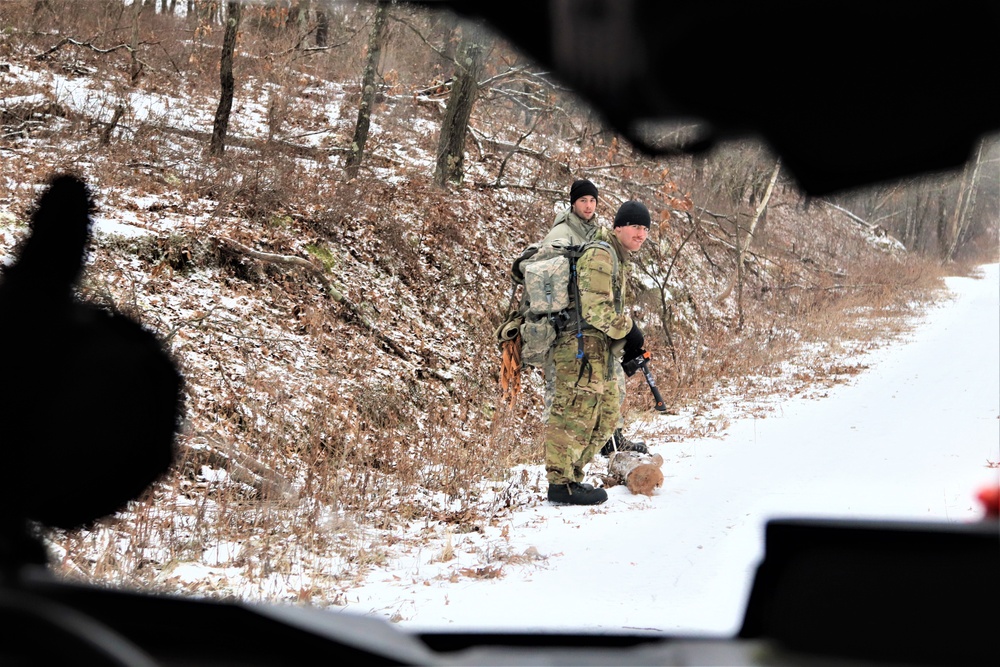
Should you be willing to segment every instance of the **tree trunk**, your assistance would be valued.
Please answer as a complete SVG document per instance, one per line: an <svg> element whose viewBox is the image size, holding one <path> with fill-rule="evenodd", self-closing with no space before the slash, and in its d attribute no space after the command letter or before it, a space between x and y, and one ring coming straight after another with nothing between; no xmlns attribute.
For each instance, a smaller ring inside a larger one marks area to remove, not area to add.
<svg viewBox="0 0 1000 667"><path fill-rule="evenodd" d="M740 232L741 228L738 219L735 226L736 273L722 294L716 298L717 303L722 303L730 296L735 288L737 292L736 300L737 306L738 326L742 329L743 323L742 296L744 277L744 266L745 256L750 244L757 225L767 207L780 171L781 163L779 158L775 165L764 193L747 228L746 238L741 239Z"/></svg>
<svg viewBox="0 0 1000 667"><path fill-rule="evenodd" d="M325 2L321 2L316 11L316 24L315 45L320 48L326 47L328 42L329 32L329 16Z"/></svg>
<svg viewBox="0 0 1000 667"><path fill-rule="evenodd" d="M478 92L478 82L482 71L485 47L484 43L484 34L479 26L467 23L463 28L463 36L459 51L459 61L444 117L439 140L434 181L437 186L444 187L448 182L459 183L463 180L464 150L469 120Z"/></svg>
<svg viewBox="0 0 1000 667"><path fill-rule="evenodd" d="M305 25L308 21L311 0L298 0L293 3L286 20L286 29L295 30Z"/></svg>
<svg viewBox="0 0 1000 667"><path fill-rule="evenodd" d="M345 164L345 171L348 179L355 178L364 155L364 151L369 132L372 112L377 90L376 81L378 66L386 37L386 27L387 12L390 0L378 0L374 11L372 28L369 35L367 59L363 75L358 115L353 138Z"/></svg>
<svg viewBox="0 0 1000 667"><path fill-rule="evenodd" d="M959 188L958 199L952 220L948 227L949 237L943 259L943 264L953 261L960 240L969 225L969 219L968 212L974 199L974 194L978 180L984 142L980 142L975 161L970 173L968 164L963 171Z"/></svg>
<svg viewBox="0 0 1000 667"><path fill-rule="evenodd" d="M939 192L936 196L937 209L936 218L936 236L935 240L936 244L936 251L940 259L944 258L946 248L947 226L949 218L944 194Z"/></svg>
<svg viewBox="0 0 1000 667"><path fill-rule="evenodd" d="M951 261L958 233L959 221L968 188L969 169L967 165L962 172L960 181L957 187L957 197L953 210L946 216L942 216L942 221L939 227L940 231L938 239L939 245L939 254L942 265Z"/></svg>
<svg viewBox="0 0 1000 667"><path fill-rule="evenodd" d="M110 142L112 133L113 133L118 123L124 114L125 108L123 103L119 103L116 107L115 111L111 120L100 134L99 145L104 146L108 145Z"/></svg>
<svg viewBox="0 0 1000 667"><path fill-rule="evenodd" d="M219 0L201 0L200 3L195 0L191 0L197 8L197 13L201 21L205 23L211 23L215 22L220 11Z"/></svg>
<svg viewBox="0 0 1000 667"><path fill-rule="evenodd" d="M744 323L743 306L744 260L757 226L765 212L771 196L781 168L781 160L778 158L765 191L761 198L748 227L745 239L741 243L739 237L739 227L737 223L737 234L736 238L738 251L737 256L737 279L738 283L737 300L738 317L739 327L742 328Z"/></svg>
<svg viewBox="0 0 1000 667"><path fill-rule="evenodd" d="M220 81L221 87L220 100L214 120L213 131L210 143L210 154L214 156L223 155L234 94L233 56L241 17L241 2L237 0L230 0L227 4L227 19L220 61Z"/></svg>
<svg viewBox="0 0 1000 667"><path fill-rule="evenodd" d="M137 56L140 30L140 21L141 15L145 6L144 3L136 2L134 5L134 12L132 30L129 53L131 62L130 67L130 84L135 85L142 71L142 65Z"/></svg>
<svg viewBox="0 0 1000 667"><path fill-rule="evenodd" d="M454 62L456 58L456 36L458 25L458 18L452 13L443 12L437 16L431 30L431 41L434 42L440 41L441 46L440 51L442 56L450 62Z"/></svg>

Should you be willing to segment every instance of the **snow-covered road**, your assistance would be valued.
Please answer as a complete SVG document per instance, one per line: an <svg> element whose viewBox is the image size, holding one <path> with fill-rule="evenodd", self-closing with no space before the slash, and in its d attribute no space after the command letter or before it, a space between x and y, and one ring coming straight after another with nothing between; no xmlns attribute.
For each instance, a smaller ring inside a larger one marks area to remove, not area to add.
<svg viewBox="0 0 1000 667"><path fill-rule="evenodd" d="M982 486L997 484L1000 455L1000 273L997 265L988 265L981 279L949 278L954 298L932 308L914 331L897 342L855 360L869 367L847 384L832 387L824 398L783 399L766 418L732 420L723 438L657 443L654 426L643 433L653 452L664 455L665 485L653 497L633 496L623 486L610 489L608 503L595 508L552 506L542 500L480 532L449 536L456 558L442 560L438 545L395 557L362 585L348 590L346 612L391 617L407 630L489 630L512 631L662 632L675 635L733 635L740 626L754 570L762 556L765 521L780 517L889 518L907 520L971 521L982 516L974 495Z"/></svg>

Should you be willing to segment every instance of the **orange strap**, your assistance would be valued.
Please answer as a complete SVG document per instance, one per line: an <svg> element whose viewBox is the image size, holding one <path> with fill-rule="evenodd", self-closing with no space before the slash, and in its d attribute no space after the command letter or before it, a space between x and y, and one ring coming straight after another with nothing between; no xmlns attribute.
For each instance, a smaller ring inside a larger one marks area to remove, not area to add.
<svg viewBox="0 0 1000 667"><path fill-rule="evenodd" d="M513 405L521 389L521 338L519 334L515 338L505 341L501 344L502 352L502 361L499 382L504 398L508 401L509 405Z"/></svg>

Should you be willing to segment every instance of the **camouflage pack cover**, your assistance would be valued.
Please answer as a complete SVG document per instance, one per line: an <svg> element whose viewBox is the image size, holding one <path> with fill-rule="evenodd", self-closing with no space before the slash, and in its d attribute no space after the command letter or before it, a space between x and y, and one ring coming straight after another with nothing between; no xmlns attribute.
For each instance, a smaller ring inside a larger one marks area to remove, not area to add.
<svg viewBox="0 0 1000 667"><path fill-rule="evenodd" d="M577 323L579 319L575 311L578 296L573 274L576 260L588 248L596 245L610 249L609 245L602 241L592 241L582 245L568 245L564 243L548 243L530 245L512 265L512 280L525 286L518 312L525 318L520 326L521 340L521 360L523 365L542 368L559 333L554 322L558 317L565 327L567 322Z"/></svg>
<svg viewBox="0 0 1000 667"><path fill-rule="evenodd" d="M572 265L571 258L563 254L558 254L547 259L535 260L524 268L524 285L528 306L527 314L550 315L566 309L571 305L570 288Z"/></svg>

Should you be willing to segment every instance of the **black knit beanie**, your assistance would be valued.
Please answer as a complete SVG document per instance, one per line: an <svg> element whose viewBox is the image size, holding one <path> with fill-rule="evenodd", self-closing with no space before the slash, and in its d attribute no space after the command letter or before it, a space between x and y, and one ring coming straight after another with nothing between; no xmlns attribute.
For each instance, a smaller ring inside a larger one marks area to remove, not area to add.
<svg viewBox="0 0 1000 667"><path fill-rule="evenodd" d="M596 199L598 199L598 191L596 186L590 181L586 179L577 179L572 185L570 191L570 204L572 205L578 199L583 196L592 196Z"/></svg>
<svg viewBox="0 0 1000 667"><path fill-rule="evenodd" d="M650 214L646 206L637 201L631 200L623 203L618 210L614 218L614 227L633 225L641 225L650 228L651 222Z"/></svg>

